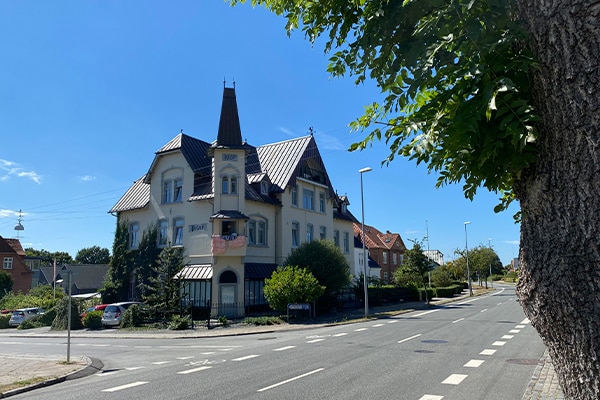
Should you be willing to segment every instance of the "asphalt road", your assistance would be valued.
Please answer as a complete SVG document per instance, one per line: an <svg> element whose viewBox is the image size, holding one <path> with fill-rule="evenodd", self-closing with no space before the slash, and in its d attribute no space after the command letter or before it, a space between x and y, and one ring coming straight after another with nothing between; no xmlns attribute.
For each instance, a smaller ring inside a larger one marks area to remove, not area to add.
<svg viewBox="0 0 600 400"><path fill-rule="evenodd" d="M417 311L386 319L298 331L286 331L247 336L207 338L168 339L72 338L71 351L74 357L84 355L101 359L105 366L101 373L15 396L12 398L37 400L53 398L65 400L129 398L134 399L387 399L449 400L453 399L520 400L545 349L536 332L529 324L515 298L514 287L506 286L489 295L472 298L425 311ZM17 341L4 352L48 354L64 354L65 338L24 338Z"/></svg>

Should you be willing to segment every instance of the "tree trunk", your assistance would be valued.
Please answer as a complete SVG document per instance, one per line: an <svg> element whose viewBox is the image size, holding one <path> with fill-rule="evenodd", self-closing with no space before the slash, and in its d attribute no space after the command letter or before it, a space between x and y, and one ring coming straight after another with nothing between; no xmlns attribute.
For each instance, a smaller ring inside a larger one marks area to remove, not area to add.
<svg viewBox="0 0 600 400"><path fill-rule="evenodd" d="M526 314L548 348L565 395L570 399L600 399L600 153L598 148L600 143L600 20L600 5L597 1L567 0L518 0L519 16L523 18L529 35L528 43L540 65L532 76L532 89L536 110L541 117L538 142L539 154L536 164L516 185L516 193L521 205L522 213L518 296Z"/></svg>

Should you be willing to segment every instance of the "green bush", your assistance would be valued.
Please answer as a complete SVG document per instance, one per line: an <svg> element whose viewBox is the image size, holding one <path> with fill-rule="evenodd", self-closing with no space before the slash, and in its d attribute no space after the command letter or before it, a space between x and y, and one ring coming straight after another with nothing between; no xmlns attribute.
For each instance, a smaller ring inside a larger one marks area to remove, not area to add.
<svg viewBox="0 0 600 400"><path fill-rule="evenodd" d="M138 304L133 304L127 309L123 315L120 325L121 328L127 328L138 327L142 325L144 321L143 314L141 308Z"/></svg>
<svg viewBox="0 0 600 400"><path fill-rule="evenodd" d="M241 322L250 325L262 326L269 325L279 325L285 322L279 317L274 317L265 316L261 317L248 317L246 318Z"/></svg>
<svg viewBox="0 0 600 400"><path fill-rule="evenodd" d="M7 314L5 315L0 315L0 329L3 329L10 328L9 322L11 314Z"/></svg>
<svg viewBox="0 0 600 400"><path fill-rule="evenodd" d="M425 291L426 290L422 288L418 288L419 298L420 301L426 301ZM430 300L434 297L434 289L432 288L428 288L426 289L427 293L427 299Z"/></svg>
<svg viewBox="0 0 600 400"><path fill-rule="evenodd" d="M68 298L62 298L59 302L55 309L56 311L56 316L53 320L51 327L51 330L68 330ZM76 330L83 328L77 304L73 301L71 301L71 307L70 311L71 315L71 323L70 330Z"/></svg>
<svg viewBox="0 0 600 400"><path fill-rule="evenodd" d="M450 298L457 294L461 293L462 289L462 285L450 285L452 286L443 287L439 287L435 288L435 296L438 297Z"/></svg>
<svg viewBox="0 0 600 400"><path fill-rule="evenodd" d="M226 316L219 316L218 318L218 322L223 326L228 326L229 324L229 322Z"/></svg>
<svg viewBox="0 0 600 400"><path fill-rule="evenodd" d="M187 316L172 315L170 322L168 324L168 329L171 330L185 330L190 328L191 322L190 318Z"/></svg>
<svg viewBox="0 0 600 400"><path fill-rule="evenodd" d="M56 317L57 313L56 307L51 308L53 309L48 310L43 314L39 317L35 319L35 325L40 326L38 327L45 326L52 326L53 322Z"/></svg>
<svg viewBox="0 0 600 400"><path fill-rule="evenodd" d="M82 321L84 327L93 330L98 330L103 328L102 320L103 310L94 310L96 311L87 312L85 316Z"/></svg>

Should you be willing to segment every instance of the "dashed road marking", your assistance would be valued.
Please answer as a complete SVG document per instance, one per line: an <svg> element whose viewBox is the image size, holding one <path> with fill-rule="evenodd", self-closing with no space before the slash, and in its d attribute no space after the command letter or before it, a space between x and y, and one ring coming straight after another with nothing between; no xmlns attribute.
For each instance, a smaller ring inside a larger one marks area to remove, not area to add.
<svg viewBox="0 0 600 400"><path fill-rule="evenodd" d="M410 337L403 339L397 342L397 343L401 343L411 340L420 336L422 335L420 334L416 334L418 335L414 335Z"/></svg>
<svg viewBox="0 0 600 400"><path fill-rule="evenodd" d="M334 337L340 337L348 335L348 333L344 332L342 333L340 333L332 335Z"/></svg>
<svg viewBox="0 0 600 400"><path fill-rule="evenodd" d="M283 351L295 348L297 346L284 346L286 347L282 347L274 349L272 350L274 351Z"/></svg>
<svg viewBox="0 0 600 400"><path fill-rule="evenodd" d="M418 399L421 400L442 400L444 396L432 395L427 395L427 394Z"/></svg>
<svg viewBox="0 0 600 400"><path fill-rule="evenodd" d="M464 318L459 318L461 319L458 319L454 321L452 321L453 324L464 320Z"/></svg>
<svg viewBox="0 0 600 400"><path fill-rule="evenodd" d="M480 366L484 363L484 360L477 360L475 359L471 360L462 366L464 367L475 368L476 368Z"/></svg>
<svg viewBox="0 0 600 400"><path fill-rule="evenodd" d="M511 333L515 334L520 332L520 330L518 329L513 329L508 332Z"/></svg>
<svg viewBox="0 0 600 400"><path fill-rule="evenodd" d="M503 339L511 339L515 336L513 335L504 335L500 338Z"/></svg>
<svg viewBox="0 0 600 400"><path fill-rule="evenodd" d="M324 370L324 368L321 368L314 370L304 374L294 377L278 383L257 390L258 392L262 392L288 383L305 377Z"/></svg>
<svg viewBox="0 0 600 400"><path fill-rule="evenodd" d="M478 354L482 355L492 355L498 350L492 349L485 349Z"/></svg>
<svg viewBox="0 0 600 400"><path fill-rule="evenodd" d="M359 328L354 330L355 332L359 332L368 330L368 328Z"/></svg>
<svg viewBox="0 0 600 400"><path fill-rule="evenodd" d="M492 343L492 346L503 346L507 343L503 341L494 341L496 342Z"/></svg>
<svg viewBox="0 0 600 400"><path fill-rule="evenodd" d="M452 374L441 383L443 384L459 385L468 375L460 374Z"/></svg>
<svg viewBox="0 0 600 400"><path fill-rule="evenodd" d="M243 361L254 358L258 357L260 356L255 354L253 355L249 355L233 359L231 360L234 361Z"/></svg>
<svg viewBox="0 0 600 400"><path fill-rule="evenodd" d="M139 382L135 382L128 384L119 386L107 389L101 390L104 392L114 392L130 388L142 385L149 383L145 381L137 381Z"/></svg>
<svg viewBox="0 0 600 400"><path fill-rule="evenodd" d="M204 366L196 368L195 368L178 372L177 373L177 374L181 374L183 375L201 371L212 368L212 366Z"/></svg>
<svg viewBox="0 0 600 400"><path fill-rule="evenodd" d="M314 339L306 342L307 344L311 344L323 341L326 339L320 338L317 339Z"/></svg>

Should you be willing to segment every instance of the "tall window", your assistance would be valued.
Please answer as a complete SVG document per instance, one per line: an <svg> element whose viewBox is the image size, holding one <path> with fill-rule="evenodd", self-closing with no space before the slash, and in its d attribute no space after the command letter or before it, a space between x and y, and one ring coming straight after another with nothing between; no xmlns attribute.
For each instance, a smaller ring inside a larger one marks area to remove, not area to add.
<svg viewBox="0 0 600 400"><path fill-rule="evenodd" d="M324 226L320 226L320 230L319 233L321 241L326 239L326 227Z"/></svg>
<svg viewBox="0 0 600 400"><path fill-rule="evenodd" d="M12 269L13 267L13 257L4 257L3 262L3 269Z"/></svg>
<svg viewBox="0 0 600 400"><path fill-rule="evenodd" d="M261 181L260 186L261 190L261 194L266 195L268 195L269 187L268 182L264 181Z"/></svg>
<svg viewBox="0 0 600 400"><path fill-rule="evenodd" d="M237 177L233 176L230 178L231 184L231 194L236 194L238 193L237 182Z"/></svg>
<svg viewBox="0 0 600 400"><path fill-rule="evenodd" d="M251 219L248 223L248 243L251 244L256 244L256 221L252 220Z"/></svg>
<svg viewBox="0 0 600 400"><path fill-rule="evenodd" d="M266 223L263 221L259 221L257 227L257 244L262 245L266 245Z"/></svg>
<svg viewBox="0 0 600 400"><path fill-rule="evenodd" d="M222 194L237 194L238 192L238 184L237 177L235 176L226 176L222 177Z"/></svg>
<svg viewBox="0 0 600 400"><path fill-rule="evenodd" d="M303 190L303 208L306 209L310 210L314 210L314 192L310 190L304 189Z"/></svg>
<svg viewBox="0 0 600 400"><path fill-rule="evenodd" d="M162 182L164 183L163 184L162 203L164 204L173 202L173 182L170 180L166 180Z"/></svg>
<svg viewBox="0 0 600 400"><path fill-rule="evenodd" d="M293 206L298 206L297 190L296 188L292 188L290 193L291 195L291 202Z"/></svg>
<svg viewBox="0 0 600 400"><path fill-rule="evenodd" d="M311 242L313 239L313 225L309 223L306 226L306 242Z"/></svg>
<svg viewBox="0 0 600 400"><path fill-rule="evenodd" d="M229 192L229 177L225 176L222 179L222 194L228 194Z"/></svg>
<svg viewBox="0 0 600 400"><path fill-rule="evenodd" d="M397 253L393 253L392 255L393 261L393 265L397 265Z"/></svg>
<svg viewBox="0 0 600 400"><path fill-rule="evenodd" d="M129 245L130 249L138 249L139 245L139 223L135 222L134 223L130 223L129 228Z"/></svg>
<svg viewBox="0 0 600 400"><path fill-rule="evenodd" d="M383 252L383 264L387 264L388 262L388 256L387 252Z"/></svg>
<svg viewBox="0 0 600 400"><path fill-rule="evenodd" d="M361 251L361 253L359 253L358 257L359 261L359 265L361 265L362 267L364 260L364 255Z"/></svg>
<svg viewBox="0 0 600 400"><path fill-rule="evenodd" d="M323 192L319 192L319 211L324 213L326 211L325 208L325 193Z"/></svg>
<svg viewBox="0 0 600 400"><path fill-rule="evenodd" d="M345 253L349 253L349 234L348 232L344 232L344 251Z"/></svg>
<svg viewBox="0 0 600 400"><path fill-rule="evenodd" d="M158 246L160 247L164 247L167 245L168 241L168 221L163 219L159 221L158 230Z"/></svg>
<svg viewBox="0 0 600 400"><path fill-rule="evenodd" d="M183 182L184 181L180 178L174 180L174 202L182 202Z"/></svg>
<svg viewBox="0 0 600 400"><path fill-rule="evenodd" d="M291 230L292 238L292 247L299 247L299 223L297 222L292 222L292 232Z"/></svg>
<svg viewBox="0 0 600 400"><path fill-rule="evenodd" d="M176 218L174 219L173 236L173 244L177 246L183 245L183 237L184 219L182 218Z"/></svg>
<svg viewBox="0 0 600 400"><path fill-rule="evenodd" d="M334 242L337 247L340 247L340 243L339 230L334 230Z"/></svg>

